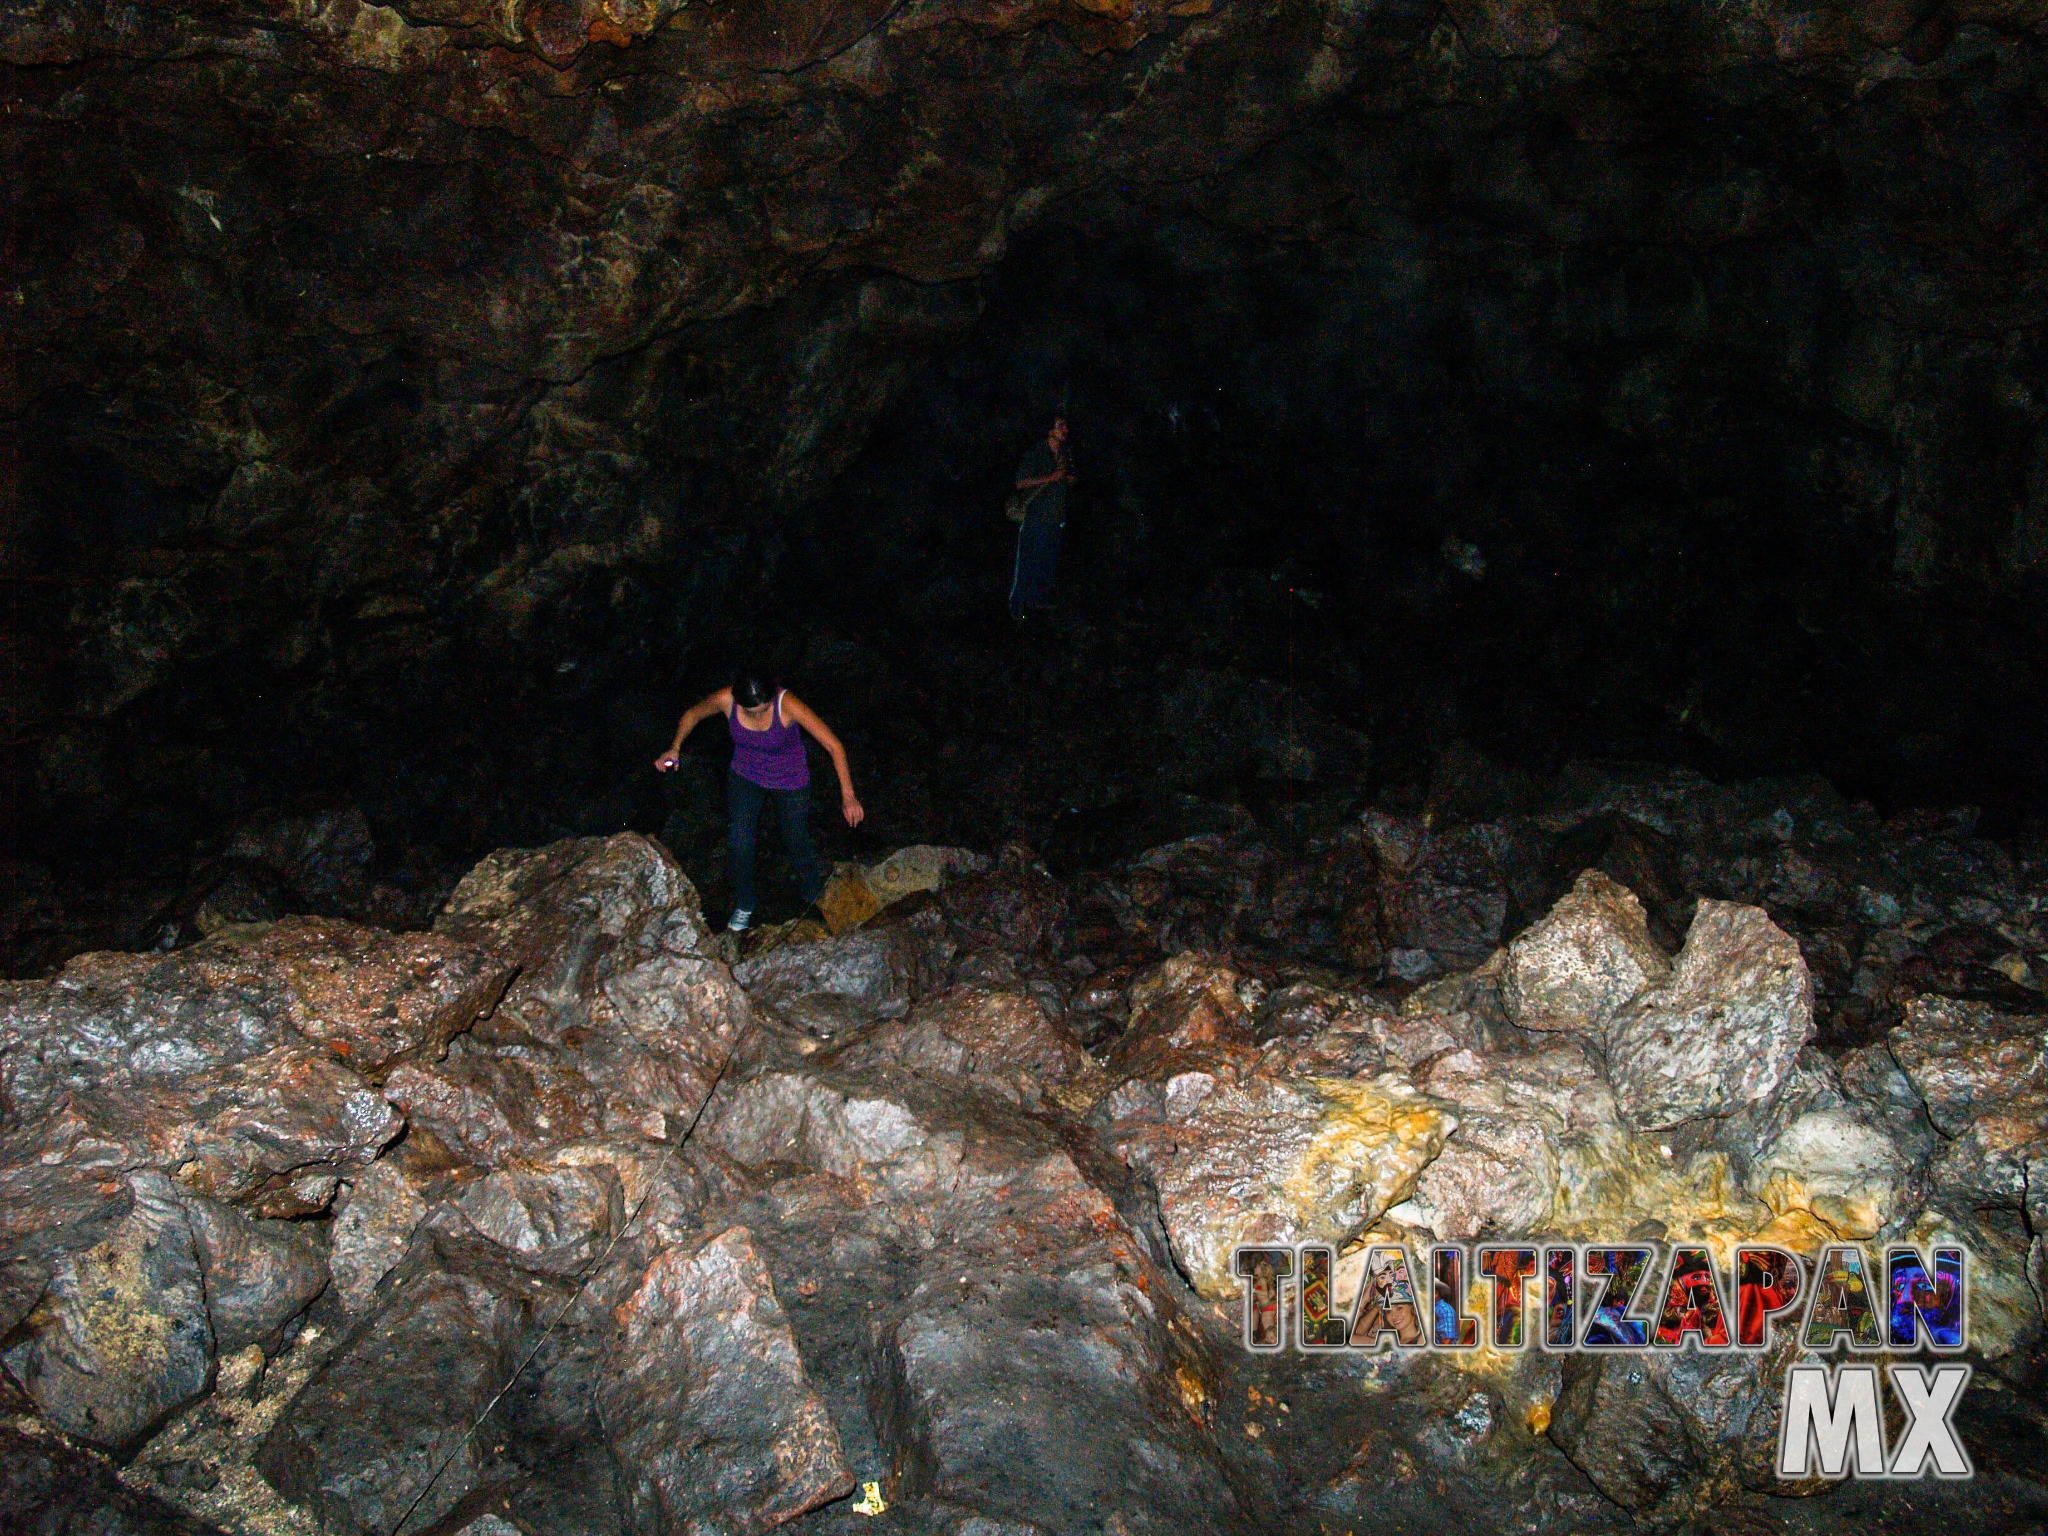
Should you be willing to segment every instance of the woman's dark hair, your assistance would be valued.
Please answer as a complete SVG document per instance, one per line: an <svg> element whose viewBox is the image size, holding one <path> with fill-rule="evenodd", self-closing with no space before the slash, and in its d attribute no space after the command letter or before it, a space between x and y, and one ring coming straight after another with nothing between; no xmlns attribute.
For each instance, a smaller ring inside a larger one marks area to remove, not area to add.
<svg viewBox="0 0 2048 1536"><path fill-rule="evenodd" d="M774 689L758 674L748 673L740 676L733 684L732 691L735 702L739 707L751 709L758 708L770 702L774 696Z"/></svg>

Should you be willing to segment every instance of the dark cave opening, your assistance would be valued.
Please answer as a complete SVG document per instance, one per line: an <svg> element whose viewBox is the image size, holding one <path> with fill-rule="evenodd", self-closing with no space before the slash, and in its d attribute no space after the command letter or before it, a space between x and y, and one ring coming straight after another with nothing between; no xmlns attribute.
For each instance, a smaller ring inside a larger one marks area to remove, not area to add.
<svg viewBox="0 0 2048 1536"><path fill-rule="evenodd" d="M24 137L13 235L44 311L94 316L84 347L34 345L8 399L9 847L25 886L123 892L106 912L164 909L253 815L362 810L395 918L492 845L630 827L663 834L714 892L721 883L717 764L698 753L678 786L642 770L679 707L749 657L779 670L847 734L875 816L859 836L819 821L839 855L919 840L1039 845L1064 866L1248 809L1299 836L1377 797L1416 800L1474 755L1495 765L1485 799L1514 801L1579 757L1682 764L1723 780L1814 771L1883 812L1968 801L2015 847L2037 838L2048 477L2029 242L2036 201L2027 47L1990 33L1902 44L1919 74L1872 89L1764 62L1689 69L1692 33L1659 12L1584 78L1552 80L1515 62L1423 62L1431 14L1411 7L1231 46L1134 136L1128 156L1020 197L966 260L947 192L913 221L918 259L843 260L682 326L545 330L571 290L534 285L551 162L532 144L479 159L423 126L396 160L295 157L266 116L196 114L192 146L171 143L147 87L117 108L164 163L157 181L121 184L97 138ZM747 185L785 246L821 218L884 244L899 237L840 206L864 176L843 145L896 142L886 85L828 69L790 121L743 116L706 134L667 194L627 186L608 240L702 216ZM1014 634L1001 613L1013 540L999 513L1008 475L1064 399L1081 469L1053 615ZM671 76L610 77L576 164L600 186L661 144ZM1025 103L1035 155L1093 111L1049 89ZM1084 68L1064 33L1029 31L1025 73ZM781 178L794 144L829 155L800 217ZM1163 33L1131 42L1131 79L1187 67ZM1388 78L1357 74L1356 47L1410 60ZM30 97L54 124L72 102L46 74ZM380 109L338 81L334 122ZM996 152L960 117L957 164ZM135 941L138 917L73 926Z"/></svg>
<svg viewBox="0 0 2048 1536"><path fill-rule="evenodd" d="M1094 234L1062 224L1019 243L991 276L917 297L942 317L840 469L760 526L720 520L721 484L693 462L651 454L629 482L587 467L544 478L471 528L426 529L438 563L457 572L509 544L544 556L510 650L469 577L290 619L296 574L270 561L260 612L219 625L206 611L248 575L216 556L241 498L142 485L102 448L39 463L35 558L62 578L11 587L19 627L80 625L64 584L123 554L175 572L85 593L113 634L215 630L164 675L74 658L74 687L103 690L98 722L45 740L19 850L81 882L166 893L264 807L363 806L398 913L484 846L630 826L665 836L715 900L723 898L722 748L700 738L679 783L652 779L644 762L683 703L751 661L799 688L846 736L874 819L858 834L815 816L831 855L862 857L908 842L1027 843L1068 870L1249 816L1289 837L1323 834L1362 805L1467 795L1474 816L1526 805L1575 758L1678 764L1724 780L1815 771L1882 812L1968 801L1994 837L2033 839L2041 774L2039 575L2022 548L2034 413L2014 400L2022 359L1967 347L1930 374L1959 393L1943 436L1939 575L1910 577L1900 438L1872 428L1857 391L1900 391L1898 342L1855 329L1840 270L1809 244L1761 241L1698 249L1592 242L1549 253L1475 234L1281 239L1125 212ZM1080 470L1053 609L1020 625L1003 612L1015 534L999 512L1017 457L1064 401ZM314 428L371 464L402 451L421 405L396 358L351 378ZM403 574L417 534L342 557L337 584ZM75 396L42 401L37 431L76 444L101 431ZM690 354L662 361L654 399L687 401L704 369ZM600 406L644 366L627 357L585 381ZM393 513L370 503L340 514L378 540Z"/></svg>

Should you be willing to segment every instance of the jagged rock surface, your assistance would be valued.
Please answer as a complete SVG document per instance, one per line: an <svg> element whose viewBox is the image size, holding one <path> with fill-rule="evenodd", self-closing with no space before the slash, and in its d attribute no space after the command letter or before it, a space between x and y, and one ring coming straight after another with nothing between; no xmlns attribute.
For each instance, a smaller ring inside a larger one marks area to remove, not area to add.
<svg viewBox="0 0 2048 1536"><path fill-rule="evenodd" d="M1546 890L1532 827L1488 832L1500 900L1543 919L1484 963L1413 986L1384 952L1370 974L1309 962L1247 907L1226 951L1157 953L1158 934L1217 927L1215 896L1237 844L1182 845L1064 886L1015 855L871 919L916 983L907 1008L848 1016L826 1041L784 1011L786 977L833 974L839 939L763 947L758 1011L707 940L691 888L662 851L632 836L494 854L461 889L435 942L519 971L494 1010L369 1088L379 1138L354 1161L321 1156L310 1218L260 1181L223 1188L214 1165L94 1128L119 1106L50 1022L101 985L117 1075L167 1055L178 1087L258 1063L337 1062L256 990L223 986L215 941L176 957L98 958L12 995L0 1073L31 1088L0 1121L0 1407L22 1424L120 1451L132 1509L226 1526L373 1532L445 1529L848 1532L870 1528L845 1496L875 1481L897 1530L1251 1534L1324 1514L1550 1531L1670 1527L1771 1491L1777 1386L1796 1349L1755 1357L1254 1357L1242 1349L1234 1241L1451 1241L1536 1234L1610 1240L1652 1227L1668 1242L1963 1241L1973 1253L1973 1361L2023 1393L2039 1364L2040 1018L1925 994L1883 1044L1802 1050L1806 969L1795 941L1752 905L1703 901L1668 977L1640 945L1657 908L1575 870ZM2048 1512L2037 1474L1994 1437L1965 1503L1922 1489L1910 1517L1876 1484L1813 1503L1811 1529L2005 1530ZM1387 883L1409 902L1424 831L1382 816L1313 856L1353 863L1337 886L1354 911ZM323 976L383 940L309 924L288 930L297 964ZM1542 989L1587 952L1642 961L1643 983ZM370 1039L386 1014L373 986L321 1015L340 1037ZM1670 1060L1727 1065L1675 1124ZM1245 850L1239 893L1282 890L1271 845ZM1628 803L1671 820L1700 813L1684 793L1631 789ZM269 1072L258 1081L285 1107L329 1080ZM1364 1262L1340 1260L1334 1302L1348 1306Z"/></svg>

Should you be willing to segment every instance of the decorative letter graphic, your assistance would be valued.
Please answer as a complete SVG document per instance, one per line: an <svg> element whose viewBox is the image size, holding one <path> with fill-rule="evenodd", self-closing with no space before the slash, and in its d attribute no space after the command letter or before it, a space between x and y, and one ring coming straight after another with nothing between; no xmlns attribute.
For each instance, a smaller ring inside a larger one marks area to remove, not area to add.
<svg viewBox="0 0 2048 1536"><path fill-rule="evenodd" d="M1766 1348L1773 1319L1794 1307L1804 1287L1804 1272L1797 1257L1784 1249L1761 1246L1738 1247L1735 1254L1738 1302L1738 1346L1745 1348Z"/></svg>
<svg viewBox="0 0 2048 1536"><path fill-rule="evenodd" d="M1629 1315L1649 1274L1654 1251L1646 1247L1590 1247L1583 1250L1582 1264L1587 1279L1594 1283L1582 1348L1642 1349L1648 1344L1648 1322Z"/></svg>
<svg viewBox="0 0 2048 1536"><path fill-rule="evenodd" d="M1657 1347L1680 1348L1688 1334L1698 1334L1701 1349L1726 1349L1730 1343L1718 1274L1710 1251L1702 1247L1680 1247L1674 1249L1655 1337Z"/></svg>
<svg viewBox="0 0 2048 1536"><path fill-rule="evenodd" d="M1293 1254L1287 1248L1241 1248L1235 1251L1234 1268L1236 1274L1247 1281L1245 1339L1248 1348L1255 1351L1279 1351L1284 1345L1282 1326L1282 1282L1293 1273Z"/></svg>
<svg viewBox="0 0 2048 1536"><path fill-rule="evenodd" d="M1303 1246L1299 1253L1300 1275L1299 1346L1302 1351L1341 1349L1347 1343L1349 1331L1345 1319L1331 1314L1331 1278L1334 1256L1331 1248L1323 1246Z"/></svg>
<svg viewBox="0 0 2048 1536"><path fill-rule="evenodd" d="M1927 1460L1932 1459L1938 1479L1965 1479L1973 1476L1972 1464L1951 1423L1955 1409L1973 1374L1968 1364L1948 1363L1933 1366L1893 1365L1890 1374L1892 1388L1906 1414L1907 1423L1889 1467L1891 1478L1914 1478L1922 1476Z"/></svg>
<svg viewBox="0 0 2048 1536"><path fill-rule="evenodd" d="M1887 1253L1887 1280L1889 1345L1896 1350L1910 1350L1918 1345L1918 1324L1925 1324L1929 1349L1954 1352L1965 1347L1965 1255L1959 1247L1936 1247L1931 1278L1924 1257L1913 1247L1893 1246Z"/></svg>
<svg viewBox="0 0 2048 1536"><path fill-rule="evenodd" d="M1491 1281L1492 1291L1493 1342L1495 1349L1508 1350L1520 1349L1526 1346L1525 1305L1526 1280L1538 1272L1538 1249L1527 1246L1481 1247L1478 1252L1479 1272Z"/></svg>
<svg viewBox="0 0 2048 1536"><path fill-rule="evenodd" d="M1574 1247L1549 1247L1545 1249L1544 1329L1543 1344L1547 1350L1569 1350L1576 1345L1577 1269L1577 1253Z"/></svg>
<svg viewBox="0 0 2048 1536"><path fill-rule="evenodd" d="M1818 1449L1818 1475L1835 1480L1852 1471L1861 1478L1885 1475L1878 1368L1870 1364L1846 1365L1834 1370L1822 1365L1801 1363L1789 1370L1776 1471L1782 1479L1802 1479L1810 1475L1810 1452Z"/></svg>
<svg viewBox="0 0 2048 1536"><path fill-rule="evenodd" d="M1419 1348L1425 1344L1407 1253L1403 1247L1387 1245L1369 1249L1352 1330L1351 1347L1378 1350L1389 1333L1398 1347Z"/></svg>
<svg viewBox="0 0 2048 1536"><path fill-rule="evenodd" d="M1833 1347L1838 1337L1846 1332L1851 1349L1866 1351L1882 1348L1872 1291L1862 1249L1844 1244L1823 1249L1817 1267L1817 1275L1801 1342L1810 1351L1825 1351Z"/></svg>
<svg viewBox="0 0 2048 1536"><path fill-rule="evenodd" d="M1432 1293L1432 1319L1431 1342L1437 1348L1475 1348L1478 1342L1478 1322L1465 1311L1464 1250L1447 1245L1431 1249Z"/></svg>

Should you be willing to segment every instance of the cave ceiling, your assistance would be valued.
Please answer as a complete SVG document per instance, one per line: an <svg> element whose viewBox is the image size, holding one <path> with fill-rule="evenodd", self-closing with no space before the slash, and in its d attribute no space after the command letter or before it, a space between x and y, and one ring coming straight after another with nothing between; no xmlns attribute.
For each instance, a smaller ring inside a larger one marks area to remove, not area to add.
<svg viewBox="0 0 2048 1536"><path fill-rule="evenodd" d="M1713 459L1716 413L1801 422L1781 443L1815 523L1870 590L1953 593L2027 616L2048 537L2043 397L2040 0L1890 0L1852 4L1250 3L547 0L167 4L0 2L5 228L0 254L0 579L8 583L6 736L18 817L60 821L175 714L234 729L253 699L333 714L335 678L376 690L441 666L553 670L607 647L619 665L668 664L716 621L718 594L763 578L779 537L835 486L927 363L963 345L991 306L1026 317L1034 262L1089 282L1083 250L1133 250L1177 277L1283 270L1303 333L1277 412L1305 412L1337 353L1423 404L1483 394L1497 417L1581 424L1604 440ZM1453 318L1405 353L1315 322L1323 289ZM1130 409L1179 411L1168 386L1131 378Z"/></svg>

